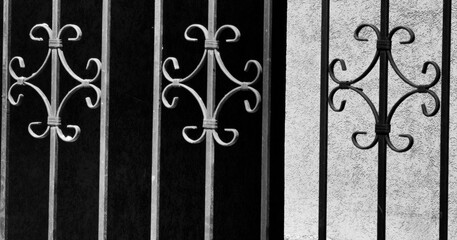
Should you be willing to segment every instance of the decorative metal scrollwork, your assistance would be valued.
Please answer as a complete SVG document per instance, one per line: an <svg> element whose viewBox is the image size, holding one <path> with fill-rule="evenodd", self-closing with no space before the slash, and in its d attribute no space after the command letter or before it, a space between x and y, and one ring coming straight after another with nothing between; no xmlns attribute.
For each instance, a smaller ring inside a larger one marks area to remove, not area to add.
<svg viewBox="0 0 457 240"><path fill-rule="evenodd" d="M205 48L200 61L194 70L187 76L183 78L172 78L167 69L171 63L175 70L179 70L179 64L177 58L170 57L165 60L162 67L163 75L170 83L163 89L162 96L162 101L167 108L176 108L179 97L173 97L170 103L166 96L172 88L181 88L185 89L195 98L199 105L203 116L203 131L199 137L195 139L188 136L188 131L197 129L196 125L183 127L182 134L185 140L190 143L195 144L202 142L207 134L211 131L215 141L222 146L231 146L238 140L239 132L235 129L231 128L223 129L227 132L231 132L232 136L231 140L227 141L223 141L219 136L217 130L217 119L224 105L232 96L241 91L248 91L254 94L255 98L255 104L251 104L248 100L244 101L246 112L253 113L258 110L261 99L260 93L251 86L258 81L262 72L262 66L257 60L249 60L246 64L244 69L247 73L251 67L255 67L256 71L256 75L252 81L247 82L243 82L234 77L226 67L218 50L219 46L219 36L225 30L230 30L234 33L234 37L225 41L228 42L237 42L241 35L239 30L234 25L225 25L220 27L212 37L204 26L197 24L191 24L185 31L184 36L187 41L195 42L199 40L188 35L194 29L200 29L203 33L205 37ZM217 64L228 79L238 85L226 94L215 107L215 109L208 109L199 94L185 83L195 77L201 70L208 55L209 50L213 52Z"/></svg>
<svg viewBox="0 0 457 240"><path fill-rule="evenodd" d="M393 35L400 30L405 30L409 35L409 39L405 41L401 41L400 44L410 44L414 42L415 38L415 34L410 28L401 26L393 28L390 32L387 39L381 39L381 35L379 30L376 26L369 24L362 24L355 29L354 38L359 41L368 41L368 39L362 38L359 35L362 29L369 28L373 30L377 37L377 49L372 61L366 70L359 76L351 80L343 81L337 78L335 74L335 67L338 62L344 72L347 68L344 60L336 58L329 64L329 74L332 80L339 85L329 93L329 106L333 111L340 112L345 109L346 100L342 101L339 107L335 106L334 99L336 92L342 89L348 89L352 90L361 96L366 101L370 108L375 119L375 130L376 136L369 145L363 146L357 140L357 135L365 135L366 132L357 131L352 134L352 141L357 148L364 149L369 149L376 145L380 138L385 138L388 146L395 152L403 152L407 151L413 146L414 138L409 134L400 134L399 136L408 140L407 146L403 148L399 148L394 145L390 139L390 131L391 121L395 112L402 102L411 96L417 93L429 94L433 98L435 105L432 110L428 110L425 104L421 105L422 111L425 116L430 117L436 115L440 107L440 101L436 93L429 89L436 85L441 76L440 69L437 63L432 61L428 61L423 64L422 73L426 74L429 67L432 66L435 71L435 78L431 83L423 85L416 84L405 76L398 68L392 55L391 48L391 44ZM352 86L361 80L370 73L380 57L380 51L385 51L389 62L395 73L406 83L415 89L403 96L393 105L388 114L386 124L380 123L378 111L372 102L362 89Z"/></svg>
<svg viewBox="0 0 457 240"><path fill-rule="evenodd" d="M61 123L60 114L65 105L71 97L81 88L90 88L94 90L96 94L95 101L88 97L85 99L88 107L92 109L99 107L101 96L101 90L93 84L98 78L100 74L102 66L100 60L94 58L90 58L87 63L86 68L88 71L93 64L97 69L94 77L89 79L83 79L76 74L67 63L62 47L62 41L61 36L64 31L72 29L76 34L75 36L67 39L69 41L79 41L82 36L82 30L76 25L70 24L63 26L60 30L52 29L45 23L35 25L31 30L29 36L34 41L43 41L43 38L34 36L38 29L43 29L48 33L49 39L49 49L45 58L39 69L27 77L17 75L13 68L13 63L17 62L20 68L25 68L25 63L22 57L17 56L11 59L9 66L10 75L17 81L10 87L8 94L8 99L12 105L20 105L24 94L19 94L17 98L12 97L12 90L17 86L21 85L30 87L38 93L46 107L48 117L46 130L42 133L36 133L32 126L41 125L43 122L33 122L28 125L28 130L31 136L41 139L48 136L51 128L56 128L58 137L65 142L73 142L77 140L81 131L80 127L76 125L67 125L67 128L75 130L73 136L65 136L60 128ZM46 66L49 61L52 51L57 51L58 57L63 67L73 79L79 82L79 85L75 86L65 95L57 109L52 109L50 101L40 88L30 82L40 74ZM55 35L53 31L59 31ZM57 35L57 39L52 37Z"/></svg>

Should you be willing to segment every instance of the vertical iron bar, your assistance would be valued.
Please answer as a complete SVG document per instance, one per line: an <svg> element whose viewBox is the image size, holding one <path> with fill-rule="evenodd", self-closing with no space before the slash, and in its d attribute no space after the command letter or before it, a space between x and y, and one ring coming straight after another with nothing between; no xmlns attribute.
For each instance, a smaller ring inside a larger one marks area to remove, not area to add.
<svg viewBox="0 0 457 240"><path fill-rule="evenodd" d="M321 86L320 109L320 140L319 163L319 220L318 240L326 240L327 212L327 182L328 148L328 77L329 55L329 33L330 11L330 0L322 0L322 11L321 44Z"/></svg>
<svg viewBox="0 0 457 240"><path fill-rule="evenodd" d="M150 240L159 240L160 191L160 151L161 143L160 139L161 131L161 108L162 74L161 70L162 62L162 48L163 26L163 0L155 0L155 7L154 40L154 72L153 79L154 83L153 98L153 127L152 144L153 142L152 151L152 165L151 188L151 227Z"/></svg>
<svg viewBox="0 0 457 240"><path fill-rule="evenodd" d="M386 218L386 173L387 159L386 138L380 136L378 146L378 156L379 160L378 165L378 192L377 235L378 240L385 240ZM380 74L379 105L379 124L383 125L387 124L388 104L388 64L387 51L380 51ZM388 41L389 23L389 0L381 0L381 41Z"/></svg>
<svg viewBox="0 0 457 240"><path fill-rule="evenodd" d="M2 94L1 139L1 155L0 192L0 213L0 219L2 219L0 227L0 240L6 240L8 237L8 192L9 186L8 182L9 168L9 137L10 129L9 122L10 106L7 99L8 93L9 82L8 63L10 51L10 39L11 9L11 5L9 0L3 0L3 42L2 49L3 53L2 60Z"/></svg>
<svg viewBox="0 0 457 240"><path fill-rule="evenodd" d="M108 181L109 149L109 93L110 71L110 37L111 5L111 0L103 0L102 21L102 49L101 58L102 62L101 83L101 107L100 111L101 115L100 120L100 160L99 167L99 201L98 224L98 240L107 240L107 213L108 191Z"/></svg>
<svg viewBox="0 0 457 240"><path fill-rule="evenodd" d="M271 115L271 56L272 18L272 0L264 0L264 32L263 39L264 43L263 50L263 82L262 86L263 90L262 115L262 159L261 194L261 240L269 240L270 210L270 137Z"/></svg>
<svg viewBox="0 0 457 240"><path fill-rule="evenodd" d="M441 99L442 103L441 116L440 160L440 211L439 240L448 240L448 217L449 177L449 124L450 118L449 114L450 102L450 83L451 39L451 24L452 2L451 0L443 0L443 24L442 55L442 95Z"/></svg>
<svg viewBox="0 0 457 240"><path fill-rule="evenodd" d="M58 146L57 127L52 125L50 135L50 163L49 186L49 204L48 227L48 240L52 240L55 238L57 209L57 196L56 191L57 187L58 165ZM57 48L52 49L51 70L51 116L56 116L56 113L59 106L59 73L60 67ZM61 4L60 0L53 0L52 13L52 39L58 39L58 32L60 28L60 18Z"/></svg>
<svg viewBox="0 0 457 240"><path fill-rule="evenodd" d="M213 131L204 130L208 131L206 135L206 159L205 194L205 240L213 240L213 226L214 204L214 176L215 148L213 135ZM215 107L216 89L216 67L214 49L208 49L207 76L207 117L212 119ZM208 39L214 39L217 22L217 0L209 0L208 17Z"/></svg>

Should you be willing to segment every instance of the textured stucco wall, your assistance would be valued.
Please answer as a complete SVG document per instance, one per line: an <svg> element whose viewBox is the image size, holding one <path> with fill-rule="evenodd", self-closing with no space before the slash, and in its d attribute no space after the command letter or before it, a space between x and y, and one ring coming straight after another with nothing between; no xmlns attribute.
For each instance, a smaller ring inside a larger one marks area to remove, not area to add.
<svg viewBox="0 0 457 240"><path fill-rule="evenodd" d="M285 238L292 240L317 239L318 197L320 56L320 37L321 5L319 1L288 0L287 49L287 66L285 166ZM423 240L438 239L439 201L439 155L440 111L435 117L424 117L420 107L424 102L431 110L433 101L429 95L417 94L402 104L393 118L391 135L393 143L401 147L407 143L396 135L405 133L413 135L415 141L412 150L399 154L388 149L387 196L387 240ZM346 109L339 113L329 110L328 240L357 240L376 239L377 169L377 147L367 150L356 149L349 138L354 131L368 131L368 136L359 138L361 143L368 144L373 137L374 119L368 106L358 94L347 91L340 91L334 99L337 104L346 99ZM391 2L390 28L400 25L411 27L416 35L416 42L408 45L399 45L399 41L408 37L405 32L397 33L393 41L393 54L401 71L409 78L420 84L430 83L435 75L432 68L425 75L420 73L424 61L434 61L441 66L441 52L442 0L404 0ZM353 38L354 29L362 23L370 23L379 26L379 0L332 0L331 5L331 20L330 59L343 58L349 69L344 73L338 65L335 72L340 79L350 79L361 74L369 64L375 52L375 34L368 30L361 33L371 41L361 43ZM457 60L456 30L453 34L451 77L451 110L449 239L457 239ZM389 72L389 108L412 88L397 77L390 67ZM378 80L379 68L378 63L371 73L355 86L362 88L378 107ZM454 0L453 11L453 29L457 29L457 4ZM440 83L432 89L440 96ZM331 83L330 90L337 85Z"/></svg>

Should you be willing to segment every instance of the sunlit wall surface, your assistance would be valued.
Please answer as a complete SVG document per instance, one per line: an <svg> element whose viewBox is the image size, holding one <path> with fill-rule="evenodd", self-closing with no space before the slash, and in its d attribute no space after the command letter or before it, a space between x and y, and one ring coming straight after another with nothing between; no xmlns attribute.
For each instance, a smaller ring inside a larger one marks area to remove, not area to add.
<svg viewBox="0 0 457 240"><path fill-rule="evenodd" d="M317 239L318 224L319 134L321 1L306 1L288 0L287 44L287 71L285 149L285 238L289 240ZM392 120L391 138L394 144L403 147L408 143L397 134L410 133L415 139L412 149L401 154L387 149L387 209L386 238L390 240L423 240L438 239L439 216L440 126L440 111L435 117L424 117L421 108L422 102L431 109L434 105L433 98L424 94L417 94L400 105ZM343 90L335 95L335 104L347 99L346 109L340 113L329 110L328 175L327 238L334 240L357 240L376 239L377 197L377 146L368 150L361 150L355 147L351 140L352 133L365 130L369 135L359 137L360 144L369 144L374 136L374 117L365 101L354 92ZM393 38L392 53L400 70L417 84L427 84L433 81L434 72L431 67L426 75L420 72L425 61L434 61L441 66L442 56L442 0L410 0L406 1L390 1L390 29L400 25L409 27L416 33L414 44L400 45L399 42L408 39L406 31L399 32ZM332 0L330 15L330 61L338 57L346 61L347 71L342 71L338 64L335 68L335 74L340 79L349 80L361 74L369 65L376 51L376 35L372 30L362 30L361 36L368 38L368 42L356 41L353 36L354 30L362 23L375 24L379 29L380 19L380 1L368 0L356 0L352 1ZM455 59L457 48L455 42L457 30L452 32L451 73L449 223L449 239L457 239L457 205L457 90L457 63ZM370 74L356 85L378 106L379 80L379 62ZM396 75L389 66L389 109L402 96L413 89ZM453 30L457 25L457 2L453 2ZM441 99L441 81L433 89ZM330 80L330 90L338 85Z"/></svg>

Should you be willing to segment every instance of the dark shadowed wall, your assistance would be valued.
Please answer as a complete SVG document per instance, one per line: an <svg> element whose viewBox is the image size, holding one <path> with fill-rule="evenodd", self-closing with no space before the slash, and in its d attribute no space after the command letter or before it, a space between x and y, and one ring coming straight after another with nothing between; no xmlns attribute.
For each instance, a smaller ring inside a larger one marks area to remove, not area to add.
<svg viewBox="0 0 457 240"><path fill-rule="evenodd" d="M112 1L110 113L109 148L108 239L149 239L150 225L153 65L154 1L134 1ZM254 96L242 91L228 102L221 113L219 122L221 138L227 139L231 136L223 133L222 128L235 128L241 133L238 142L232 147L216 147L214 236L218 240L248 240L259 239L260 224L261 148L261 109L252 115L245 111L243 101L247 99L254 103ZM160 235L163 240L203 239L204 218L205 144L191 145L182 138L181 129L189 125L201 126L202 116L197 104L188 93L180 90L172 90L169 95L181 97L176 109L163 109L161 163ZM83 90L74 95L62 113L62 127L71 124L80 125L82 132L80 138L74 143L59 142L57 239L97 239L100 110L90 110L85 103L85 96L96 97L90 90ZM38 95L29 88L21 87L12 92L15 97L21 93L26 97L20 107L11 106L10 163L9 182L8 239L47 239L48 180L49 172L49 138L35 140L27 132L28 123L35 121L47 122L46 110ZM245 63L252 59L263 62L263 1L259 0L242 1L218 1L218 27L227 24L235 25L242 32L239 43L221 43L220 50L224 62L233 75L243 81L251 81L256 74L252 71L244 72ZM272 192L271 221L272 239L281 239L283 234L283 168L285 57L285 2L275 6L275 18L273 88ZM203 36L196 31L192 33L200 42L189 42L184 39L184 31L190 24L197 23L207 26L207 0L188 0L184 1L164 1L164 36L163 59L172 56L179 60L180 70L170 72L177 76L188 75L197 64L203 52ZM101 58L101 1L78 1L62 0L62 26L69 23L78 25L84 34L80 42L63 41L63 50L70 65L80 77L91 78L95 69L84 69L89 58ZM26 64L25 70L13 63L13 67L20 75L30 75L40 66L47 51L47 38L44 31L36 33L46 39L42 42L32 41L28 35L31 28L38 23L51 23L51 1L43 1L13 0L11 47L11 57L22 56ZM217 101L236 86L217 70ZM32 82L50 94L50 67L49 66ZM205 99L206 70L188 83ZM77 83L62 68L61 73L61 99ZM261 79L254 87L262 92ZM221 38L232 38L228 30ZM72 37L74 33L70 31L64 37ZM64 129L65 134L72 134L69 130Z"/></svg>

